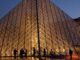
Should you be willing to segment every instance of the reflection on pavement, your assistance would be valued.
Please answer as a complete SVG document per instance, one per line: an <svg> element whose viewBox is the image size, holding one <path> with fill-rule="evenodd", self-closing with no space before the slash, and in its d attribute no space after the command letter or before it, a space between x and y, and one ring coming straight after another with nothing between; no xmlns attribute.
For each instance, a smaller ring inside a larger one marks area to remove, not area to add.
<svg viewBox="0 0 80 60"><path fill-rule="evenodd" d="M1 60L39 60L39 58L35 57L36 58L32 57L22 57L24 58L16 57L17 58L11 57L3 57L1 58L0 59ZM41 60L66 60L64 59L56 59L46 58L42 57Z"/></svg>

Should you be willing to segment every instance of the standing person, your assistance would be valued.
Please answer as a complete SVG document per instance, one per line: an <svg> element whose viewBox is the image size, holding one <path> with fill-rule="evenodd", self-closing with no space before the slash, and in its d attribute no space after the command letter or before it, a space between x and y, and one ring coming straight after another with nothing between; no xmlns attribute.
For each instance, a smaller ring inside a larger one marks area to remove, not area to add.
<svg viewBox="0 0 80 60"><path fill-rule="evenodd" d="M1 56L1 49L0 51L0 58Z"/></svg>
<svg viewBox="0 0 80 60"><path fill-rule="evenodd" d="M14 55L14 57L17 57L17 52L18 52L15 48L13 53Z"/></svg>
<svg viewBox="0 0 80 60"><path fill-rule="evenodd" d="M44 58L46 55L46 50L44 49L43 53L44 51Z"/></svg>
<svg viewBox="0 0 80 60"><path fill-rule="evenodd" d="M53 58L53 50L51 49L50 53L50 57Z"/></svg>
<svg viewBox="0 0 80 60"><path fill-rule="evenodd" d="M25 57L27 57L27 48L25 51Z"/></svg>
<svg viewBox="0 0 80 60"><path fill-rule="evenodd" d="M36 51L34 47L33 50L33 55L35 58Z"/></svg>
<svg viewBox="0 0 80 60"><path fill-rule="evenodd" d="M70 48L69 50L70 60L72 60L72 56L73 52Z"/></svg>
<svg viewBox="0 0 80 60"><path fill-rule="evenodd" d="M20 57L23 57L24 55L24 50L22 48L20 51Z"/></svg>

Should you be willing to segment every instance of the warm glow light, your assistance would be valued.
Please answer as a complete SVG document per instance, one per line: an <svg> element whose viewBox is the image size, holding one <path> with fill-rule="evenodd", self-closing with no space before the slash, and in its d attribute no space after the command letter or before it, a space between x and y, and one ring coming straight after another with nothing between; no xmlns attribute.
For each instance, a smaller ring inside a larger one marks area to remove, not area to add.
<svg viewBox="0 0 80 60"><path fill-rule="evenodd" d="M62 49L62 52L65 52L65 49Z"/></svg>
<svg viewBox="0 0 80 60"><path fill-rule="evenodd" d="M58 47L56 50L57 54L59 51Z"/></svg>
<svg viewBox="0 0 80 60"><path fill-rule="evenodd" d="M20 51L23 47L23 49L25 48L28 53L26 54L32 54L34 50L37 52L45 53L45 50L46 50L49 54L51 50L57 54L62 53L62 54L68 51L69 54L69 49L66 48L70 47L68 48L72 47L73 49L72 44L72 40L77 40L77 38L74 31L76 31L73 24L72 20L61 10L53 4L48 0L22 0L23 2L21 3L15 8L11 11L10 11L8 15L4 16L0 21L0 42L1 56L6 56L4 55L8 56L13 54L11 53L14 52L15 47L18 53L16 54L19 55ZM43 50L44 52L42 52Z"/></svg>

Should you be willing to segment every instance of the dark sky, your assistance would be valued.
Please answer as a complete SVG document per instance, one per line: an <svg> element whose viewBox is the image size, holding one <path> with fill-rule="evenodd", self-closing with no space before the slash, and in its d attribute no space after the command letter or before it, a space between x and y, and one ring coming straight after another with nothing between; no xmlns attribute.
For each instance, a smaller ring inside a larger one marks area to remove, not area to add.
<svg viewBox="0 0 80 60"><path fill-rule="evenodd" d="M0 18L4 16L6 14L19 3L21 0L0 0Z"/></svg>
<svg viewBox="0 0 80 60"><path fill-rule="evenodd" d="M69 15L73 18L75 18L80 17L80 0L52 0L53 2L63 10ZM22 0L0 0L0 18L6 14L14 7Z"/></svg>
<svg viewBox="0 0 80 60"><path fill-rule="evenodd" d="M58 6L70 16L73 18L75 18L80 17L80 0L51 0L55 2L54 3Z"/></svg>

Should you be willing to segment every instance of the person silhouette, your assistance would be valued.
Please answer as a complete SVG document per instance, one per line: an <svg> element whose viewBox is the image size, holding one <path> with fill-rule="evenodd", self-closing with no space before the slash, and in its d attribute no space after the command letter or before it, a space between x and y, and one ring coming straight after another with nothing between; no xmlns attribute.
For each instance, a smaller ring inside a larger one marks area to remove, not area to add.
<svg viewBox="0 0 80 60"><path fill-rule="evenodd" d="M46 50L44 49L43 53L44 51L44 55L43 55L45 58L46 54Z"/></svg>
<svg viewBox="0 0 80 60"><path fill-rule="evenodd" d="M0 58L1 56L1 49L0 51Z"/></svg>
<svg viewBox="0 0 80 60"><path fill-rule="evenodd" d="M35 58L36 51L34 47L33 48L33 55Z"/></svg>
<svg viewBox="0 0 80 60"><path fill-rule="evenodd" d="M53 50L51 49L50 53L50 57L53 58Z"/></svg>
<svg viewBox="0 0 80 60"><path fill-rule="evenodd" d="M18 52L15 48L13 53L14 55L15 58L17 56L17 52Z"/></svg>
<svg viewBox="0 0 80 60"><path fill-rule="evenodd" d="M27 48L25 51L25 57L27 57Z"/></svg>
<svg viewBox="0 0 80 60"><path fill-rule="evenodd" d="M72 49L69 49L70 60L72 60L72 56L73 52Z"/></svg>
<svg viewBox="0 0 80 60"><path fill-rule="evenodd" d="M25 56L22 54L24 54L24 50L22 48L20 51L20 57L21 57Z"/></svg>

